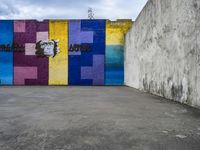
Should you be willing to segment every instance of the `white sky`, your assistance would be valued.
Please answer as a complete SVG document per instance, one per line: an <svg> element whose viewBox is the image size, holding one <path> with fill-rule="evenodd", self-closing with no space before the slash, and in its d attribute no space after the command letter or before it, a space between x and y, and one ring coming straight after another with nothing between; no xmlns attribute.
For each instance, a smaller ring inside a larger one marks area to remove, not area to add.
<svg viewBox="0 0 200 150"><path fill-rule="evenodd" d="M144 6L146 4L147 0L0 0L0 19L87 19L88 15L88 9L89 7L93 8L94 14L95 19L109 19L113 20L118 19L131 19L135 20L138 15Z"/></svg>

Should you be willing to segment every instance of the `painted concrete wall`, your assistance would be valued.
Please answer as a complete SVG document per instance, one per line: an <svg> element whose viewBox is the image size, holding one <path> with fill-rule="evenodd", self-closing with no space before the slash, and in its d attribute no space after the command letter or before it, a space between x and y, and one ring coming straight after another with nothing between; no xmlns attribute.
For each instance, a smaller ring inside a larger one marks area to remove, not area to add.
<svg viewBox="0 0 200 150"><path fill-rule="evenodd" d="M59 45L61 52L57 54L57 56L53 58L51 57L49 57L49 80L48 84L51 85L68 85L68 21L62 21L54 20L50 20L49 23L49 39L58 39L60 40Z"/></svg>
<svg viewBox="0 0 200 150"><path fill-rule="evenodd" d="M125 81L126 85L161 96L197 107L200 106L200 0L149 0L147 4L138 17L133 26L126 36L125 55Z"/></svg>
<svg viewBox="0 0 200 150"><path fill-rule="evenodd" d="M105 74L105 84L108 85L123 85L124 83L124 49L125 39L125 35L131 27L133 23L132 21L128 20L123 20L111 21L107 20L106 25L106 51Z"/></svg>
<svg viewBox="0 0 200 150"><path fill-rule="evenodd" d="M0 51L0 76L1 82L0 80L0 85L3 84L12 85L13 81L13 53L12 51L8 52ZM14 43L13 42L13 21L7 20L9 21L6 21L0 22L0 45L5 45Z"/></svg>
<svg viewBox="0 0 200 150"><path fill-rule="evenodd" d="M14 52L14 58L13 62L14 68L14 75L13 73L14 78L13 83L14 81L14 85L48 85L49 74L48 73L49 64L48 57L37 57L35 54L35 45L37 41L49 39L48 38L49 32L49 25L48 21L39 22L35 20L30 20L26 21L14 21L14 43L16 43L24 48L24 52L20 52L18 51Z"/></svg>
<svg viewBox="0 0 200 150"><path fill-rule="evenodd" d="M76 44L80 45L85 44L89 46L90 48L86 51L75 51L77 50L71 51L70 49L69 56L69 84L72 85L104 85L104 70L105 48L105 25L106 21L104 20L75 20L73 21L69 21L69 49Z"/></svg>
<svg viewBox="0 0 200 150"><path fill-rule="evenodd" d="M109 85L124 85L124 67L123 56L124 49L123 47L125 34L131 26L132 22L133 21L127 20L113 22L106 20L46 20L42 21L30 20L0 20L0 85L103 85L107 84L107 78L106 74L108 71L106 64L109 64L106 62L111 62L113 72L109 75L109 79L114 79L109 81ZM107 45L105 44L114 44L108 46L112 46L115 48L106 49ZM117 72L119 70L122 72Z"/></svg>

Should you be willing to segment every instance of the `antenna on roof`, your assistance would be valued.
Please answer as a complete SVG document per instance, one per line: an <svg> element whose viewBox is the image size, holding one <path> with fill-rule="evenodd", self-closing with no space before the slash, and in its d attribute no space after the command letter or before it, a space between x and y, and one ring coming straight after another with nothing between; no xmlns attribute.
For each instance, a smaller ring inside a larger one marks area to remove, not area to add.
<svg viewBox="0 0 200 150"><path fill-rule="evenodd" d="M88 9L88 19L94 19L94 13L92 8L90 6Z"/></svg>

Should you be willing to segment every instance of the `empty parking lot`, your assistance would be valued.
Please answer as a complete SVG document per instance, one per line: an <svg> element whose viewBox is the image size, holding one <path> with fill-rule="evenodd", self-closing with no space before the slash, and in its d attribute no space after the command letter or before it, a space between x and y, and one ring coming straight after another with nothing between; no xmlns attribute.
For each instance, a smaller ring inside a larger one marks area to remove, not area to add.
<svg viewBox="0 0 200 150"><path fill-rule="evenodd" d="M145 149L171 149L169 150L178 149L199 149L200 145L200 114L199 110L157 97L149 94L145 94L131 88L122 86L118 87L36 87L0 87L0 150L122 150Z"/></svg>

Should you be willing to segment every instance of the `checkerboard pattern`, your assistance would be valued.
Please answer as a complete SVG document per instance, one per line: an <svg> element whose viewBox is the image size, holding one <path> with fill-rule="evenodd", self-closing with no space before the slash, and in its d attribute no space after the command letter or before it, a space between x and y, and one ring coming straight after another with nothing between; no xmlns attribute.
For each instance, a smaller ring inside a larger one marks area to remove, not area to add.
<svg viewBox="0 0 200 150"><path fill-rule="evenodd" d="M41 40L45 40L48 39L48 21L39 22L34 20L24 20L22 21L14 21L14 43L16 43L23 46L24 48L24 52L15 52L14 55L14 85L48 85L48 58L41 58L36 56L35 53L35 43Z"/></svg>

